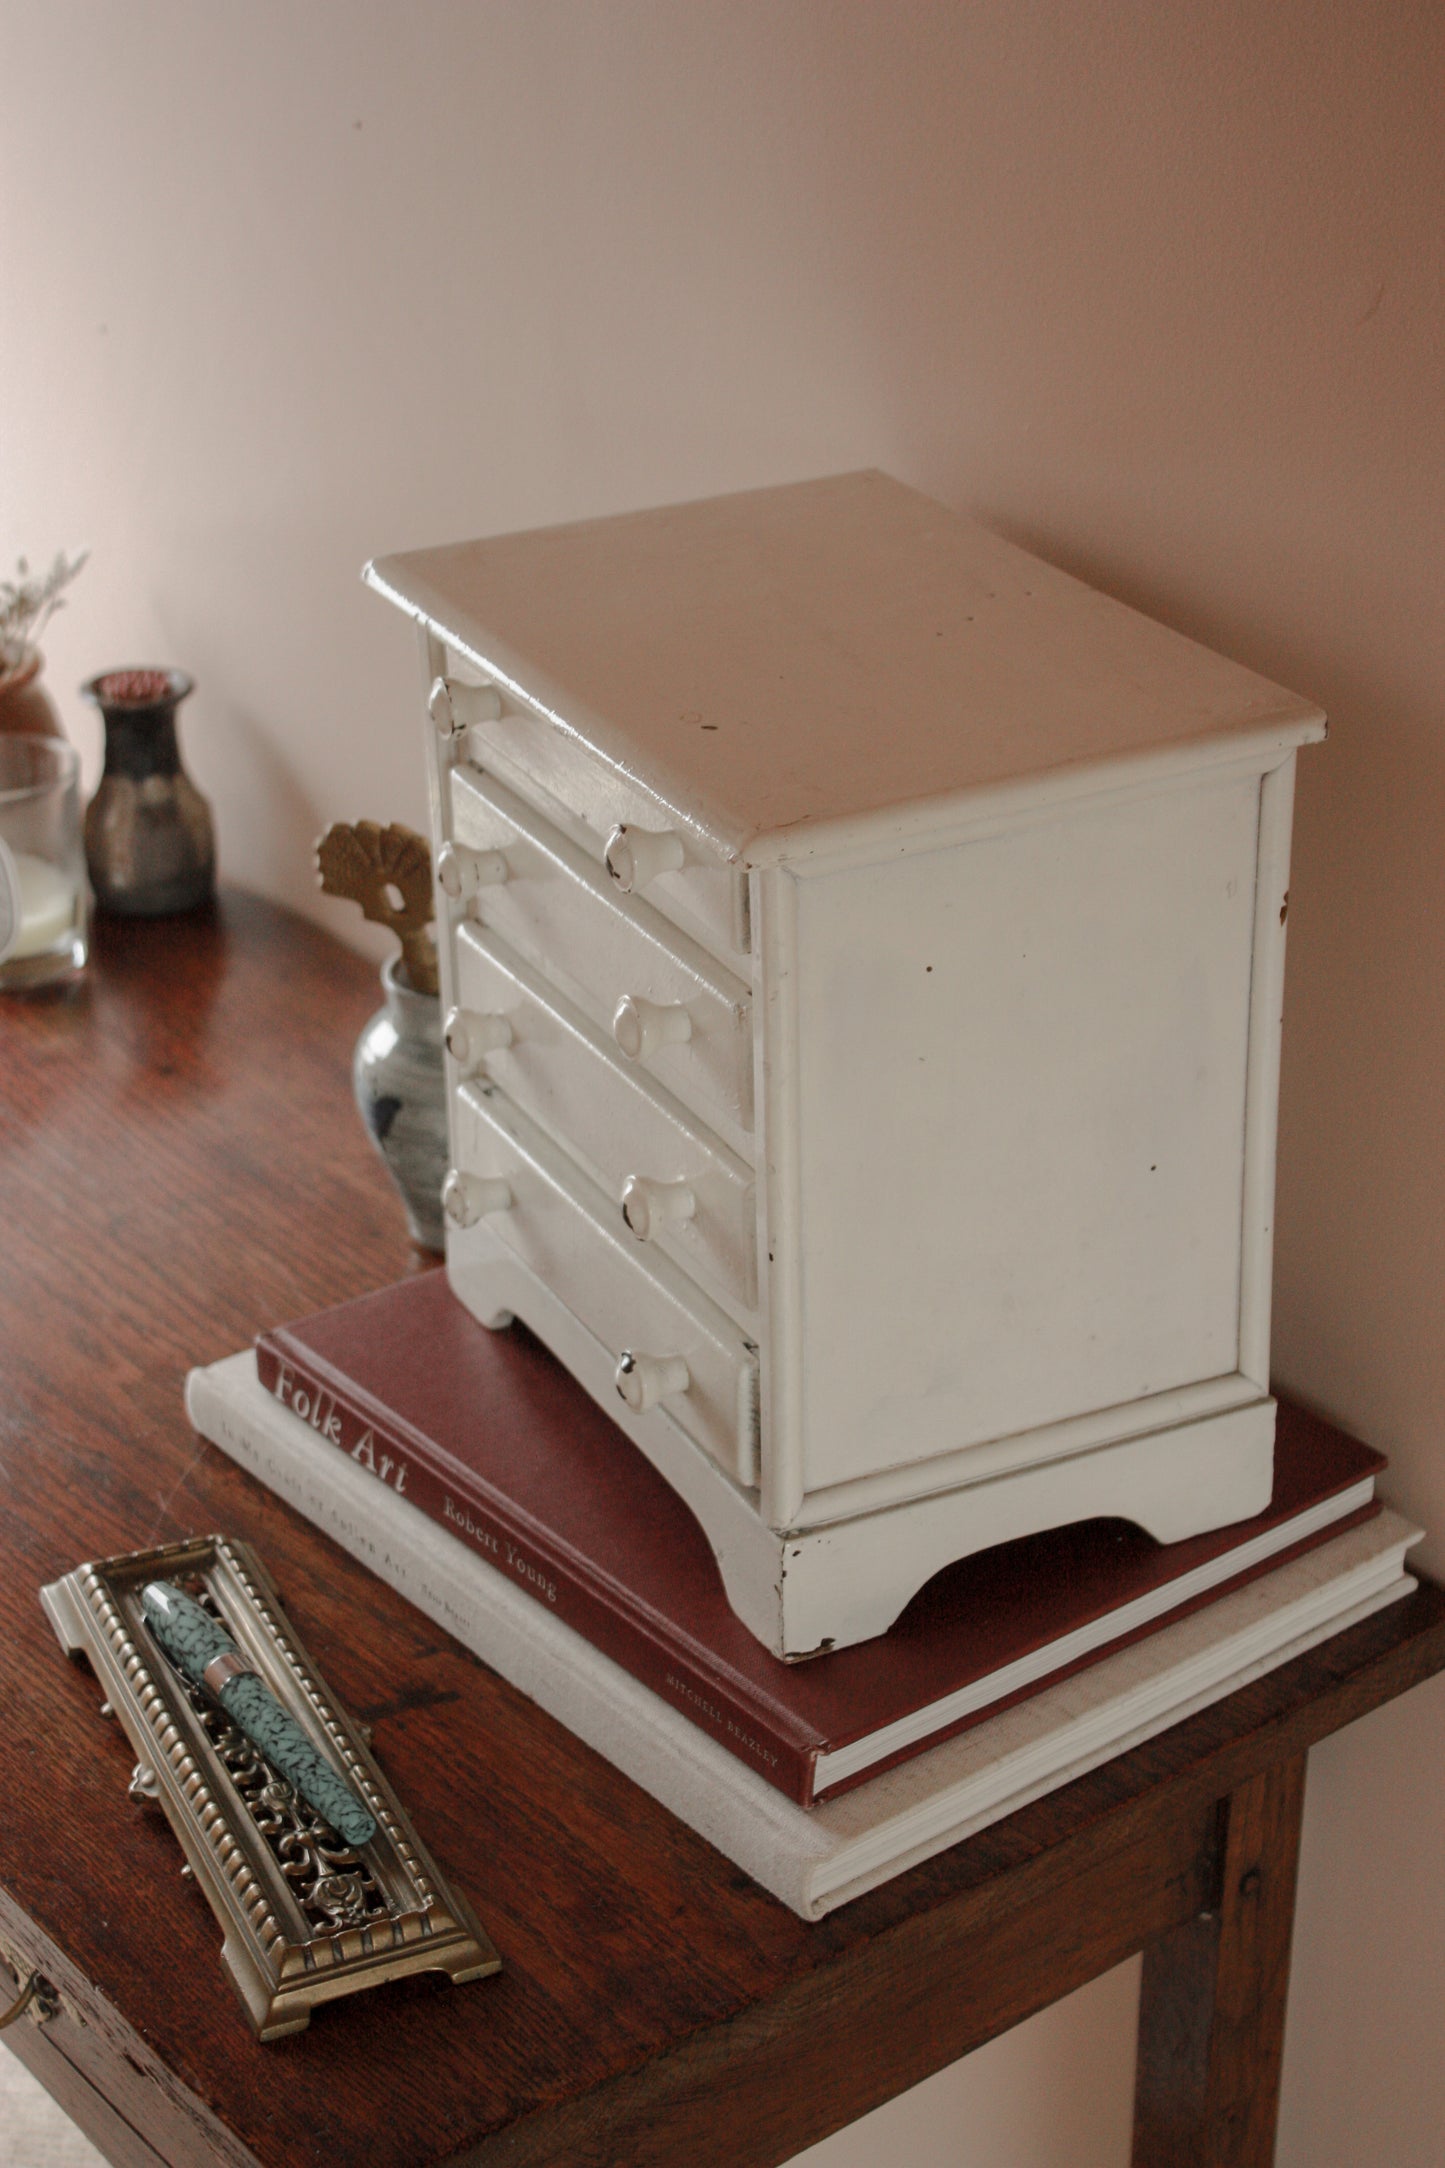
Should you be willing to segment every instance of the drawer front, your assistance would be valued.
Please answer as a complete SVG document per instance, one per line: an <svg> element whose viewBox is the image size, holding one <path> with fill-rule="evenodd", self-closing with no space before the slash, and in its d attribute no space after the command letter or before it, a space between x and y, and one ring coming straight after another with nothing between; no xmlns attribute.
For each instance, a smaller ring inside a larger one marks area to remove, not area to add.
<svg viewBox="0 0 1445 2168"><path fill-rule="evenodd" d="M630 1354L654 1366L682 1360L687 1382L657 1403L730 1474L749 1487L757 1483L757 1351L737 1326L665 1257L654 1253L644 1260L640 1245L610 1223L609 1201L493 1086L471 1083L458 1087L453 1102L455 1151L462 1173L505 1183L511 1201L487 1214L486 1224L616 1357Z"/></svg>
<svg viewBox="0 0 1445 2168"><path fill-rule="evenodd" d="M469 724L463 740L467 759L494 772L553 817L584 847L598 871L605 874L606 845L618 826L677 836L683 864L646 875L639 886L651 904L744 973L749 942L747 874L706 847L635 779L613 770L572 734L548 718L516 707L509 691L500 690L503 714Z"/></svg>
<svg viewBox="0 0 1445 2168"><path fill-rule="evenodd" d="M458 1005L475 1016L505 1018L511 1041L482 1055L485 1072L512 1100L588 1163L611 1200L613 1223L626 1234L630 1228L621 1200L642 1185L642 1211L632 1208L632 1219L647 1240L712 1285L724 1297L751 1309L756 1303L755 1223L752 1170L719 1140L701 1135L680 1109L523 961L478 923L458 927L454 984ZM692 1205L687 1218L671 1209L677 1202ZM649 1186L662 1186L655 1200Z"/></svg>
<svg viewBox="0 0 1445 2168"><path fill-rule="evenodd" d="M505 877L479 889L466 909L574 1000L591 1022L621 1045L613 1024L622 1003L630 1003L629 1023L641 1018L645 1033L635 1059L734 1142L741 1132L744 1151L752 1123L751 999L745 985L642 901L616 892L573 843L496 778L467 765L451 773L452 830L457 843L505 860ZM685 1015L685 1038L668 1035ZM638 1034L622 1027L630 1046L638 1046Z"/></svg>

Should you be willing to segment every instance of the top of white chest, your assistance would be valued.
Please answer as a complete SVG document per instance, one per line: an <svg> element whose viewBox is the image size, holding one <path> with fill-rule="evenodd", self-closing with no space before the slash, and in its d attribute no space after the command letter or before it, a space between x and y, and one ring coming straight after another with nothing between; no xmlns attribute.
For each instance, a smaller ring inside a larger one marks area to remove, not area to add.
<svg viewBox="0 0 1445 2168"><path fill-rule="evenodd" d="M889 822L910 824L997 794L1068 795L1098 787L1100 767L1126 774L1147 765L1206 766L1323 736L1324 718L1312 704L1100 593L886 476L866 472L382 558L366 569L369 583L431 626L486 673L620 772L636 777L725 855L757 863L798 856Z"/></svg>

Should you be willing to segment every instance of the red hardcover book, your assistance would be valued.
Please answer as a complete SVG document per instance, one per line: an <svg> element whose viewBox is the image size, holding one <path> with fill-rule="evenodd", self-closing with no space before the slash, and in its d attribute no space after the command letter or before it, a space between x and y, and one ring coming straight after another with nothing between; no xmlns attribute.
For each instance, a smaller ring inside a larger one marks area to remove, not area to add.
<svg viewBox="0 0 1445 2168"><path fill-rule="evenodd" d="M887 1635L798 1665L771 1656L730 1611L706 1538L671 1488L524 1326L493 1334L466 1313L436 1270L263 1335L256 1344L260 1382L318 1435L440 1523L788 1795L807 1806L915 1753L1379 1511L1372 1492L1383 1457L1285 1403L1279 1409L1274 1498L1264 1514L1215 1532L1163 1547L1124 1521L1098 1520L1021 1539L951 1565L923 1588Z"/></svg>

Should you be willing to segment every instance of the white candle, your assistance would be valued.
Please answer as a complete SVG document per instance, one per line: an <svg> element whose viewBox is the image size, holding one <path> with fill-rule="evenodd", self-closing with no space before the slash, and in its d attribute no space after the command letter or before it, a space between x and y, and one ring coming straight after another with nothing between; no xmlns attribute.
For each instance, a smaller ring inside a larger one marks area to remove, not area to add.
<svg viewBox="0 0 1445 2168"><path fill-rule="evenodd" d="M18 929L14 944L7 952L10 958L19 959L41 954L59 942L75 925L78 905L78 883L46 859L18 851L11 856L19 892Z"/></svg>

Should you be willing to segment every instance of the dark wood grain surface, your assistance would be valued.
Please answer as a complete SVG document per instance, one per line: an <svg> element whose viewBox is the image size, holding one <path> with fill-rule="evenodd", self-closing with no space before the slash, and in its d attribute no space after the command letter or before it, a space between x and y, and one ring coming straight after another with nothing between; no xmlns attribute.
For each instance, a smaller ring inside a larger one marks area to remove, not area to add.
<svg viewBox="0 0 1445 2168"><path fill-rule="evenodd" d="M91 2128L116 2161L432 2164L437 2162L775 2164L1150 1941L1186 1927L1210 1901L1231 1838L1219 1802L1303 1754L1313 1741L1445 1664L1445 1597L1430 1587L1166 1735L809 1928L190 1431L180 1399L185 1370L245 1345L256 1330L423 1268L349 1101L350 1049L379 996L374 972L314 929L256 900L231 894L207 919L100 926L93 971L72 995L0 1001L0 1631L0 1955L55 1977L67 2011L23 2043L47 2083ZM471 1898L504 1957L499 1978L460 1989L423 1979L321 2011L306 2034L260 2048L218 1963L218 1931L163 1822L128 1804L129 1755L87 1672L60 1657L36 1591L81 1560L211 1529L257 1544L313 1654L344 1701L375 1726L375 1749L443 1868ZM1210 1973L1216 2035L1254 1991L1235 1936L1228 1983Z"/></svg>
<svg viewBox="0 0 1445 2168"><path fill-rule="evenodd" d="M1217 1883L1202 1914L1152 1941L1145 1950L1136 2079L1133 2168L1243 2168L1272 2159L1283 2053L1290 1952L1306 1769L1303 1756L1295 1756L1251 1778L1221 1804Z"/></svg>

